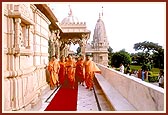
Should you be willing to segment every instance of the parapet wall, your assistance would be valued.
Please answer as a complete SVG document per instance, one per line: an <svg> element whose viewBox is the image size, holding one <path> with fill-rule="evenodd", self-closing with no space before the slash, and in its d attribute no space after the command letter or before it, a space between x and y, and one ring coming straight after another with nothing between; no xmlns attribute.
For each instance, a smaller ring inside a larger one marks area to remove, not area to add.
<svg viewBox="0 0 168 115"><path fill-rule="evenodd" d="M147 82L143 81L140 79L133 76L128 76L130 75L123 74L111 68L108 68L102 65L98 64L97 64L100 69L102 72L102 76L123 96L139 111L164 111L165 103L163 102L166 102L164 95L165 89L159 87Z"/></svg>

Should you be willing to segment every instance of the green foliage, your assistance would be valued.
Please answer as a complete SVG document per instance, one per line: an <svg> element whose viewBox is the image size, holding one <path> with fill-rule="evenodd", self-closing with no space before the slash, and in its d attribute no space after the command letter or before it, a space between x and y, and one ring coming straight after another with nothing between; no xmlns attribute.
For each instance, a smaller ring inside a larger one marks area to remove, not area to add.
<svg viewBox="0 0 168 115"><path fill-rule="evenodd" d="M137 65L130 65L131 70L137 70L137 72L140 68L141 70L141 66Z"/></svg>
<svg viewBox="0 0 168 115"><path fill-rule="evenodd" d="M144 70L148 70L149 72L152 68L150 62L146 63L145 62L143 63L141 68Z"/></svg>
<svg viewBox="0 0 168 115"><path fill-rule="evenodd" d="M158 76L148 76L149 83L150 82L158 82Z"/></svg>
<svg viewBox="0 0 168 115"><path fill-rule="evenodd" d="M164 69L164 49L161 47L163 46L161 46L156 43L145 41L143 42L142 42L134 44L134 48L137 52L137 50L142 50L141 54L142 53L141 55L140 53L138 54L132 55L133 60L138 60L138 62L139 64L145 62L145 64L149 62L152 62L154 66L154 67L158 67L162 69Z"/></svg>
<svg viewBox="0 0 168 115"><path fill-rule="evenodd" d="M143 53L145 51L149 53L149 51L158 52L160 52L162 49L163 48L156 43L151 42L147 41L143 41L145 42L142 42L134 44L134 49L137 50L143 50Z"/></svg>
<svg viewBox="0 0 168 115"><path fill-rule="evenodd" d="M160 69L158 68L152 68L151 71L148 71L148 80L150 80L146 82L158 82L158 76ZM137 70L141 69L141 66L134 65L130 65L131 70Z"/></svg>
<svg viewBox="0 0 168 115"><path fill-rule="evenodd" d="M124 66L125 65L132 63L131 62L131 58L129 53L123 50L122 50L118 52L117 52L112 55L111 61L111 65L114 65L115 67L119 67L122 62Z"/></svg>
<svg viewBox="0 0 168 115"><path fill-rule="evenodd" d="M130 65L131 70L137 70L141 69L141 66L139 65ZM159 68L152 68L151 71L148 72L152 72L154 74L159 74L160 70Z"/></svg>
<svg viewBox="0 0 168 115"><path fill-rule="evenodd" d="M148 73L149 74L147 75L152 77L153 76L153 72L149 71Z"/></svg>
<svg viewBox="0 0 168 115"><path fill-rule="evenodd" d="M108 65L112 66L111 65L111 61L113 53L113 49L109 46L108 51L108 58L109 62L108 60Z"/></svg>
<svg viewBox="0 0 168 115"><path fill-rule="evenodd" d="M145 82L158 82L158 75L160 71L160 69L158 68L152 68L151 71L148 71L148 80ZM140 68L141 70L141 66L137 65L130 65L131 70L137 70L137 72ZM120 69L119 68L115 68L115 70L120 71ZM126 69L126 68L125 67L125 69Z"/></svg>
<svg viewBox="0 0 168 115"><path fill-rule="evenodd" d="M116 71L120 71L120 68L115 68Z"/></svg>

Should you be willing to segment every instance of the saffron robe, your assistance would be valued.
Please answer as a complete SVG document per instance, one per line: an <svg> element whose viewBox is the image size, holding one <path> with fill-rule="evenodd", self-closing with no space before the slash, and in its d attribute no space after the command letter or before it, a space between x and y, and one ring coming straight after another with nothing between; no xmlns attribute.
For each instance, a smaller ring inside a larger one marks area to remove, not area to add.
<svg viewBox="0 0 168 115"><path fill-rule="evenodd" d="M68 83L67 85L72 88L74 88L75 84L75 62L73 61L68 60L65 65L66 65L66 75Z"/></svg>
<svg viewBox="0 0 168 115"><path fill-rule="evenodd" d="M60 60L59 65L60 63L60 68L58 76L59 76L59 82L62 86L64 84L65 80L65 70L66 70L65 66L65 62L61 62Z"/></svg>
<svg viewBox="0 0 168 115"><path fill-rule="evenodd" d="M96 72L97 73L101 73L101 71L97 66L92 60L86 60L84 66L85 64L85 81L87 88L91 89L92 87L93 89L93 83L94 73Z"/></svg>
<svg viewBox="0 0 168 115"><path fill-rule="evenodd" d="M76 62L76 70L75 75L78 82L84 82L85 77L84 68L84 61L80 60Z"/></svg>
<svg viewBox="0 0 168 115"><path fill-rule="evenodd" d="M48 65L48 70L50 74L50 86L52 90L55 86L55 85L59 83L58 78L58 74L60 66L59 65L58 61L50 61Z"/></svg>

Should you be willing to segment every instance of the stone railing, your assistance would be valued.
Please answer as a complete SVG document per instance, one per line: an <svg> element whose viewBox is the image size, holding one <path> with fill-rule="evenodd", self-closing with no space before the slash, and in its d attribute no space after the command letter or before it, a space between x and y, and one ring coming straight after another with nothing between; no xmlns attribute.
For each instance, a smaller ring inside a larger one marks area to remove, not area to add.
<svg viewBox="0 0 168 115"><path fill-rule="evenodd" d="M107 82L123 96L128 102L134 106L137 111L164 111L165 109L165 101L166 103L165 96L165 89L162 88L147 82L143 81L140 79L133 76L130 76L117 71L111 68L108 68L102 65L98 64L97 64L100 69L102 72L102 74L101 74Z"/></svg>

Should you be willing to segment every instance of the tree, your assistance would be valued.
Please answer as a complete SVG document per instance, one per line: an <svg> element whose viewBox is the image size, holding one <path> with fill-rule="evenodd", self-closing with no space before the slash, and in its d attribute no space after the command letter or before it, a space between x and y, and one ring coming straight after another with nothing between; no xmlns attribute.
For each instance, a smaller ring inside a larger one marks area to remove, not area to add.
<svg viewBox="0 0 168 115"><path fill-rule="evenodd" d="M109 46L108 51L108 58L109 62L108 60L108 65L111 65L111 61L113 53L113 48L112 50L111 46Z"/></svg>
<svg viewBox="0 0 168 115"><path fill-rule="evenodd" d="M143 50L143 52L149 52L147 53L151 52L149 51L158 52L162 50L162 46L159 46L158 43L148 42L150 41L145 41L143 42L142 42L134 44L134 48L136 51L139 50Z"/></svg>
<svg viewBox="0 0 168 115"><path fill-rule="evenodd" d="M140 52L136 53L132 53L131 56L133 62L136 62L136 65L142 65L145 59L145 53L143 52Z"/></svg>
<svg viewBox="0 0 168 115"><path fill-rule="evenodd" d="M116 66L114 67L119 67L121 62L122 64L123 62L123 65L131 64L131 58L129 53L124 50L121 50L121 51L113 53L113 55L111 61L112 63L110 64Z"/></svg>
<svg viewBox="0 0 168 115"><path fill-rule="evenodd" d="M145 62L147 63L151 62L149 63L151 63L153 59L153 62L155 66L156 67L163 68L164 62L164 49L161 47L163 46L161 46L156 43L145 41L143 42L142 42L134 44L134 48L137 52L137 50L142 50L144 53L144 58L143 62L144 61L148 60L149 62Z"/></svg>
<svg viewBox="0 0 168 115"><path fill-rule="evenodd" d="M78 47L77 50L76 49L78 56L81 52L81 47Z"/></svg>

